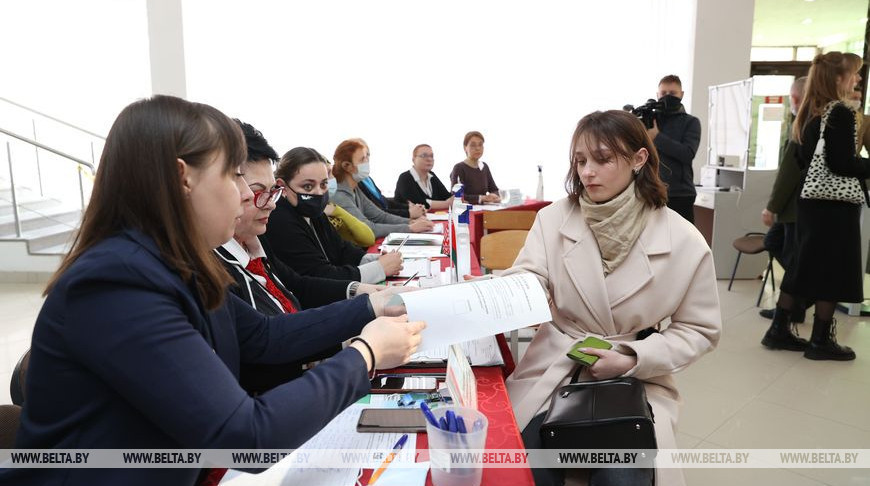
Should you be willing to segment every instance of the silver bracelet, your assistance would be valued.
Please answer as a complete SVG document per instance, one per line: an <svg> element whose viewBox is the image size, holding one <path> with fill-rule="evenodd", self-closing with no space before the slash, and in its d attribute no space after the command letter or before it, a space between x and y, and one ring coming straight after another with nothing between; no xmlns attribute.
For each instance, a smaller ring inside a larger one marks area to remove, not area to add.
<svg viewBox="0 0 870 486"><path fill-rule="evenodd" d="M352 298L356 297L360 283L361 282L351 282L349 285L347 293L348 294L348 298Z"/></svg>

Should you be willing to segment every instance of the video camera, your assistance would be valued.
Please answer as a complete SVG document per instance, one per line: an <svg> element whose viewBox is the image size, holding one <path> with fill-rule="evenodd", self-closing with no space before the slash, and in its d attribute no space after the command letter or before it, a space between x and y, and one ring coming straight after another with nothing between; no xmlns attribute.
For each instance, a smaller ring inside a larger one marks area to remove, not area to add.
<svg viewBox="0 0 870 486"><path fill-rule="evenodd" d="M640 118L647 129L653 128L653 122L658 119L660 115L673 113L679 109L680 102L678 101L674 106L673 102L668 103L671 97L667 96L660 100L650 99L643 105L636 107L632 105L628 104L623 107L623 110L627 111ZM679 100L677 97L673 99Z"/></svg>

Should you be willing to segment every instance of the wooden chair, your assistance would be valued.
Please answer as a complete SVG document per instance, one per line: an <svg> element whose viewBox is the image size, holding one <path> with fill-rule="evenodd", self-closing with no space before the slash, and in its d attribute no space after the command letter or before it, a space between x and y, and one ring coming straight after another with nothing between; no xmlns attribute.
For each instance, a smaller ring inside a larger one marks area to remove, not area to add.
<svg viewBox="0 0 870 486"><path fill-rule="evenodd" d="M511 267L524 244L529 230L533 225L536 215L536 211L487 211L483 217L484 234L480 242L480 265L487 270L503 270ZM510 332L510 349L515 361L519 359L518 353L519 335L519 329ZM534 330L538 326L532 326Z"/></svg>

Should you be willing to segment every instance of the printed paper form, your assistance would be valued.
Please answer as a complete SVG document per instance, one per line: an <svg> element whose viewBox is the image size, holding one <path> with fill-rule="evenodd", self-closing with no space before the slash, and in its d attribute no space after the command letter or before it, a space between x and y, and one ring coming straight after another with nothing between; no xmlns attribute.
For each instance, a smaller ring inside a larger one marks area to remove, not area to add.
<svg viewBox="0 0 870 486"><path fill-rule="evenodd" d="M423 320L428 324L422 332L422 341L417 352L425 353L440 347L493 335L553 320L545 294L538 280L531 273L522 273L504 277L474 281L404 293L401 297L405 303L409 321Z"/></svg>
<svg viewBox="0 0 870 486"><path fill-rule="evenodd" d="M230 469L220 484L230 486L315 485L325 484L354 486L360 470L352 468L341 468L329 469L293 467L300 459L300 454L310 453L316 455L318 449L324 450L324 456L327 457L325 450L352 449L367 451L381 456L381 461L384 454L389 453L402 434L398 433L358 433L356 427L361 411L372 405L353 404L332 420L326 427L291 454L260 474L251 474ZM402 457L413 457L416 450L416 434L408 434L409 437L402 451Z"/></svg>
<svg viewBox="0 0 870 486"><path fill-rule="evenodd" d="M495 336L487 336L476 340L467 342L460 343L464 355L468 357L472 366L488 366L503 365L504 361L502 356ZM448 354L449 346L440 346L429 350L423 353L417 352L411 356L410 362L442 362L447 360Z"/></svg>

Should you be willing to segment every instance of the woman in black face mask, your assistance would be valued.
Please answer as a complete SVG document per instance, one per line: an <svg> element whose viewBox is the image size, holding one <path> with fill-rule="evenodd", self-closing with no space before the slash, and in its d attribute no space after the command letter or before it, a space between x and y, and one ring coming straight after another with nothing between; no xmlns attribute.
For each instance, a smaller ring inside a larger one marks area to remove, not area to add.
<svg viewBox="0 0 870 486"><path fill-rule="evenodd" d="M265 235L277 258L302 274L337 279L355 280L365 283L377 283L401 270L401 255L395 252L383 255L368 254L362 249L341 238L324 213L329 200L328 161L315 150L304 147L297 147L286 153L279 162L275 174L277 184L287 188L268 221Z"/></svg>

